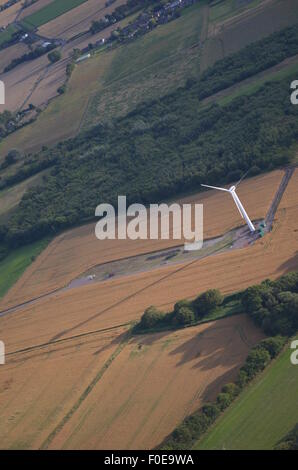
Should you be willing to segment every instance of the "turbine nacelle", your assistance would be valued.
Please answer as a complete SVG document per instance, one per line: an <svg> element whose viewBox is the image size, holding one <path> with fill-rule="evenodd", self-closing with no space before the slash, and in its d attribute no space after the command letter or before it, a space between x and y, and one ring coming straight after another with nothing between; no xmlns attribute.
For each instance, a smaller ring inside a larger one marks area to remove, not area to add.
<svg viewBox="0 0 298 470"><path fill-rule="evenodd" d="M231 195L240 214L242 218L244 218L251 232L255 232L255 228L244 208L236 192L236 189L238 184L234 185L233 185L228 189L202 184L201 185L201 186L226 192L229 192Z"/></svg>

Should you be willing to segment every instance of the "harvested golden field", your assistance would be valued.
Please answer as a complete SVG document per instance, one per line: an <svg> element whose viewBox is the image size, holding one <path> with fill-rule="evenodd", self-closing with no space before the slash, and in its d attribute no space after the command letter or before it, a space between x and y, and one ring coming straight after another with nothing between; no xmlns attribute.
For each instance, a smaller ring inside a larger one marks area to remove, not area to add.
<svg viewBox="0 0 298 470"><path fill-rule="evenodd" d="M258 331L249 319L243 315L171 333L150 335L132 339L115 360L79 408L53 439L45 442L50 449L152 449L157 445L187 416L208 401L214 399L224 384L234 380L239 367L244 361L250 348L262 339L262 333Z"/></svg>
<svg viewBox="0 0 298 470"><path fill-rule="evenodd" d="M106 362L118 348L124 332L123 328L112 332L104 332L87 338L74 340L28 352L23 352L7 356L6 365L1 370L0 395L0 449L23 449L39 447L43 441L76 401L95 377L100 373Z"/></svg>
<svg viewBox="0 0 298 470"><path fill-rule="evenodd" d="M1 370L0 449L71 448L151 448L156 445L187 415L207 401L212 400L224 384L234 379L238 369L244 361L251 346L262 339L262 335L246 316L243 315L183 330L129 339L122 328L70 340L25 352L8 355L5 367Z"/></svg>
<svg viewBox="0 0 298 470"><path fill-rule="evenodd" d="M1 302L1 308L17 304L58 288L63 287L80 274L95 265L144 253L155 251L169 247L183 244L184 240L111 240L99 241L95 236L95 222L69 231L57 237L31 266ZM209 191L190 197L181 199L179 203L202 203L204 207L204 238L208 239L222 234L235 227L243 225L243 221L240 217L231 197L216 191ZM260 219L265 217L282 177L283 171L275 171L268 174L245 180L239 188L239 196L245 202L245 206L252 219Z"/></svg>
<svg viewBox="0 0 298 470"><path fill-rule="evenodd" d="M1 51L0 52L0 72L2 72L7 65L9 65L12 60L15 59L28 52L28 47L23 43L18 43Z"/></svg>
<svg viewBox="0 0 298 470"><path fill-rule="evenodd" d="M116 0L112 5L105 7L106 0L88 0L88 1L49 22L39 28L38 33L47 37L68 39L80 33L89 29L93 20L98 20L114 11L116 7L126 2L123 0Z"/></svg>

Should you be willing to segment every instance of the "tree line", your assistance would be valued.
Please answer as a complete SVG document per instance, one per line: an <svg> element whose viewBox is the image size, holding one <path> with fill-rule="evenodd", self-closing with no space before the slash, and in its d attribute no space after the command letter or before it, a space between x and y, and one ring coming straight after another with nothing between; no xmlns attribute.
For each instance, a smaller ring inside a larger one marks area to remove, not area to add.
<svg viewBox="0 0 298 470"><path fill-rule="evenodd" d="M235 382L227 384L222 388L215 401L207 404L197 411L186 418L163 442L159 447L166 450L174 450L191 449L220 415L235 399L241 392L258 374L264 370L271 360L277 357L290 336L298 331L298 271L283 276L275 281L266 280L259 285L250 287L244 291L236 294L241 301L243 307L253 319L266 332L274 335L263 340L250 351L244 364L239 371ZM287 437L276 445L278 449L297 449L297 425ZM266 323L260 322L262 308L266 308ZM276 301L279 306L277 320Z"/></svg>

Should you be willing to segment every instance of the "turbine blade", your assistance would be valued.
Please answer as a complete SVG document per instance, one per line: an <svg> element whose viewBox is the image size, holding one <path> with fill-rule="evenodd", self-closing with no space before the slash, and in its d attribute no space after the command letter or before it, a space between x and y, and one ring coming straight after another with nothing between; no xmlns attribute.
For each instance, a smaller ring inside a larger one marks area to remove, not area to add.
<svg viewBox="0 0 298 470"><path fill-rule="evenodd" d="M239 181L235 184L235 188L237 188L237 187L245 177L246 177L250 170L250 167L241 177Z"/></svg>
<svg viewBox="0 0 298 470"><path fill-rule="evenodd" d="M242 218L244 218L244 217L238 203L237 199L235 197L233 192L231 190L231 194L238 210Z"/></svg>
<svg viewBox="0 0 298 470"><path fill-rule="evenodd" d="M201 186L214 189L223 191L230 192L228 189L218 187L202 184L201 185Z"/></svg>

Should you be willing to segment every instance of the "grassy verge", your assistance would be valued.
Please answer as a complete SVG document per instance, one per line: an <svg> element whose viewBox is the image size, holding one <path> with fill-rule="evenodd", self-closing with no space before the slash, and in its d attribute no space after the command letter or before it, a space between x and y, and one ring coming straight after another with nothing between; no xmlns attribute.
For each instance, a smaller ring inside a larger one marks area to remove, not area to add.
<svg viewBox="0 0 298 470"><path fill-rule="evenodd" d="M16 282L26 269L34 260L46 247L50 241L50 239L46 238L31 244L24 247L18 248L12 252L0 262L0 298L3 297L10 288Z"/></svg>
<svg viewBox="0 0 298 470"><path fill-rule="evenodd" d="M298 367L291 364L290 360L291 350L287 346L277 359L250 385L216 422L210 430L194 448L199 449L236 449L272 449L294 426L298 420L297 396L298 382Z"/></svg>

